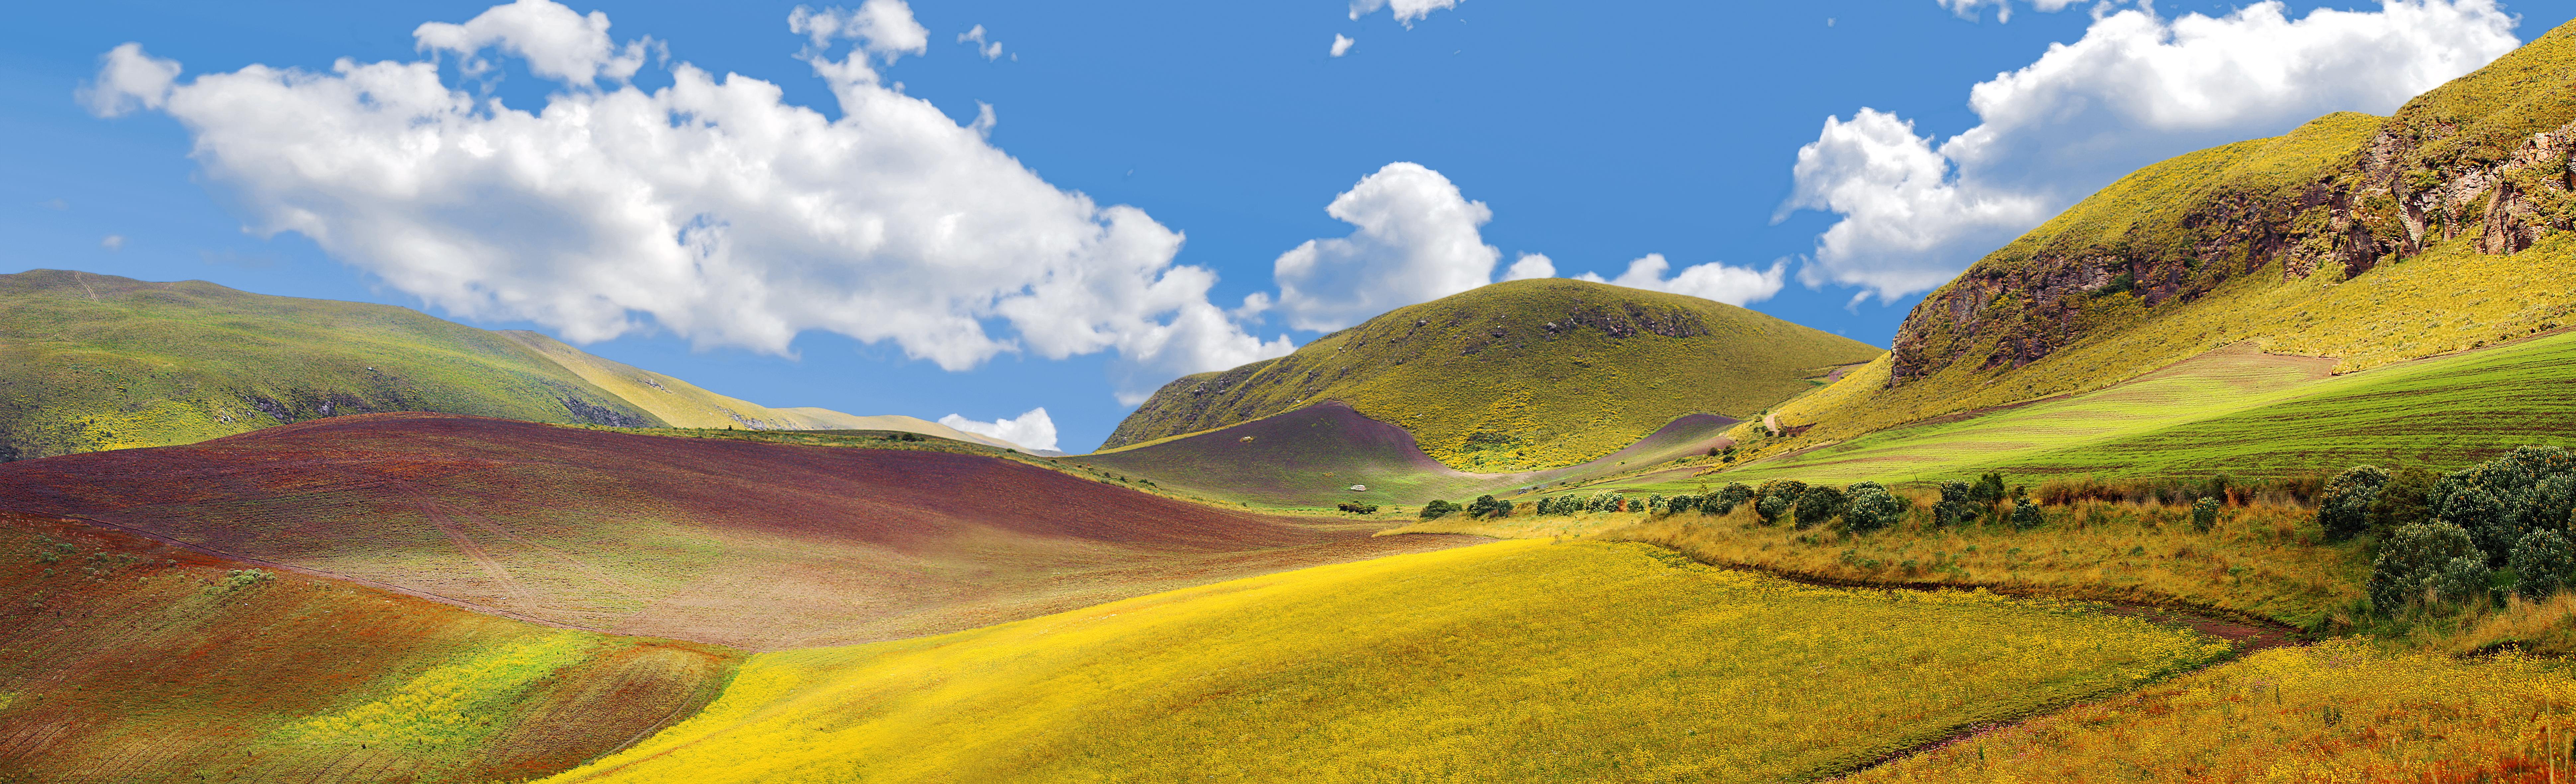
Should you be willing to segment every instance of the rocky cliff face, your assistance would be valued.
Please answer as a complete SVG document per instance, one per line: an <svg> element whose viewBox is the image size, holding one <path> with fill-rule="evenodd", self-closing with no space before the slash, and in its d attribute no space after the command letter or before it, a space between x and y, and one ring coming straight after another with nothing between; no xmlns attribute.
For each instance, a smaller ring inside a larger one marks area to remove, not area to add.
<svg viewBox="0 0 2576 784"><path fill-rule="evenodd" d="M2576 198L2571 198L2570 158L2576 151L2576 55L2569 27L2562 27L2512 55L2411 102L2390 119L2341 114L2322 118L2290 135L2203 151L2144 169L1981 261L1913 309L1895 337L1889 386L1894 388L1958 366L1997 372L2030 364L2096 331L2134 322L2168 303L2189 302L2243 275L2267 274L2293 280L2320 274L2351 277L2443 242L2465 241L2487 254L2519 253L2550 233L2576 228Z"/></svg>

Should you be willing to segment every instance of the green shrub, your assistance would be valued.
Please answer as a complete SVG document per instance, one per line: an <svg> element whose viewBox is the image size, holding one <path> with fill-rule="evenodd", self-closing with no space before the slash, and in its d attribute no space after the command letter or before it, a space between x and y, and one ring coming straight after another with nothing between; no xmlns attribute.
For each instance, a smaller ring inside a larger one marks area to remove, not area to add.
<svg viewBox="0 0 2576 784"><path fill-rule="evenodd" d="M1353 502L1343 502L1338 507L1339 511L1358 514L1375 514L1379 509L1378 505Z"/></svg>
<svg viewBox="0 0 2576 784"><path fill-rule="evenodd" d="M1677 514L1699 510L1704 499L1702 495L1678 495L1666 500L1667 514Z"/></svg>
<svg viewBox="0 0 2576 784"><path fill-rule="evenodd" d="M1755 493L1753 503L1760 524L1768 526L1777 524L1792 511L1798 498L1804 494L1806 486L1802 481L1784 479L1767 481Z"/></svg>
<svg viewBox="0 0 2576 784"><path fill-rule="evenodd" d="M2196 532L2207 533L2214 529L2223 504L2217 497L2203 497L2192 504L2192 523Z"/></svg>
<svg viewBox="0 0 2576 784"><path fill-rule="evenodd" d="M2434 520L2429 499L2440 477L2427 469L2412 466L2401 468L2392 473L2368 506L2366 516L2366 529L2368 533L2384 537L2401 527Z"/></svg>
<svg viewBox="0 0 2576 784"><path fill-rule="evenodd" d="M1959 525L1972 521L1978 516L1977 507L1973 499L1973 488L1967 481L1944 481L1939 487L1941 498L1934 508L1934 522L1936 526L1947 527Z"/></svg>
<svg viewBox="0 0 2576 784"><path fill-rule="evenodd" d="M1754 489L1747 485L1738 482L1728 484L1716 494L1716 507L1711 511L1720 515L1731 514L1735 508L1752 499L1755 494ZM1709 508L1704 504L1703 509Z"/></svg>
<svg viewBox="0 0 2576 784"><path fill-rule="evenodd" d="M2490 568L2502 568L2514 544L2533 529L2563 526L2576 506L2576 453L2556 447L2525 446L2503 457L2444 476L2434 485L2431 507L2436 518L2467 530L2486 557Z"/></svg>
<svg viewBox="0 0 2576 784"><path fill-rule="evenodd" d="M2489 577L2491 570L2487 568L2486 559L2477 553L2453 558L2434 579L2429 592L2432 599L2446 605L2485 603L2490 599Z"/></svg>
<svg viewBox="0 0 2576 784"><path fill-rule="evenodd" d="M239 569L228 571L218 584L218 587L224 590L233 590L265 583L274 579L274 575L268 571L256 569Z"/></svg>
<svg viewBox="0 0 2576 784"><path fill-rule="evenodd" d="M1998 473L1986 473L1970 486L1969 500L1979 506L1989 508L2005 499L2006 488L2002 475Z"/></svg>
<svg viewBox="0 0 2576 784"><path fill-rule="evenodd" d="M2519 577L2516 592L2533 599L2547 598L2576 580L2576 547L2572 547L2569 538L2557 531L2544 529L2530 532L2517 542L2509 559L2510 566Z"/></svg>
<svg viewBox="0 0 2576 784"><path fill-rule="evenodd" d="M1513 508L1513 502L1506 500L1501 500L1489 494L1477 497L1464 508L1471 517L1496 517L1507 516Z"/></svg>
<svg viewBox="0 0 2576 784"><path fill-rule="evenodd" d="M1419 515L1420 519L1428 520L1435 519L1461 511L1461 507L1452 502L1444 500L1433 500L1424 506Z"/></svg>
<svg viewBox="0 0 2576 784"><path fill-rule="evenodd" d="M2440 580L2455 560L2469 558L2482 565L2486 556L2476 545L2470 533L2458 525L2438 521L2407 526L2396 531L2381 546L2373 566L2368 592L2374 607L2382 613L2394 614L2405 608L2419 605L2429 598L2438 600L2452 586L2441 585Z"/></svg>
<svg viewBox="0 0 2576 784"><path fill-rule="evenodd" d="M2370 528L2370 509L2390 479L2388 472L2372 465L2360 465L2344 471L2331 480L2319 500L2317 522L2330 541L2341 541L2360 535Z"/></svg>
<svg viewBox="0 0 2576 784"><path fill-rule="evenodd" d="M1810 529L1826 524L1847 513L1848 499L1843 490L1827 485L1816 485L1807 488L1798 498L1794 512L1794 524L1797 529Z"/></svg>
<svg viewBox="0 0 2576 784"><path fill-rule="evenodd" d="M2038 528L2045 524L2045 516L2039 504L2026 497L2015 499L2014 507L2011 513L2011 520L2015 529L2025 531Z"/></svg>
<svg viewBox="0 0 2576 784"><path fill-rule="evenodd" d="M1904 501L1888 491L1883 485L1875 482L1859 482L1846 488L1847 507L1843 513L1845 529L1855 534L1864 534L1888 528L1900 520L1906 510Z"/></svg>

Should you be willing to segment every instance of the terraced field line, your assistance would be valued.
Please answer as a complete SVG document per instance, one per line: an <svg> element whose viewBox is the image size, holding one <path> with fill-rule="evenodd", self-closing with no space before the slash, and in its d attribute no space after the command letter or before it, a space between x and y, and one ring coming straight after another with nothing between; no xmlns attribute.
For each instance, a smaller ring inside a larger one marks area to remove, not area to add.
<svg viewBox="0 0 2576 784"><path fill-rule="evenodd" d="M344 581L439 603L478 613L497 616L552 628L570 629L607 634L620 634L610 631L549 620L478 603L356 576L271 561L237 554L176 539L147 530L81 517L42 515L53 519L114 530L169 545L250 565L321 578Z"/></svg>

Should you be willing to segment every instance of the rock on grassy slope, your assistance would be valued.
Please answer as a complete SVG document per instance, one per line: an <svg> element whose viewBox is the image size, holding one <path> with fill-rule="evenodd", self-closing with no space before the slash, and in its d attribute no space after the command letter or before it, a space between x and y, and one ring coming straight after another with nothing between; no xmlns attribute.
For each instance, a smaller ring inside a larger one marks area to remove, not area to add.
<svg viewBox="0 0 2576 784"><path fill-rule="evenodd" d="M484 782L542 777L617 750L699 710L722 689L743 655L713 646L558 629L471 612L402 594L215 557L120 532L38 516L0 512L0 628L0 782Z"/></svg>
<svg viewBox="0 0 2576 784"><path fill-rule="evenodd" d="M87 453L0 465L0 508L101 520L226 553L379 582L477 607L595 630L712 642L757 649L862 642L952 631L1247 574L1457 544L1370 535L1375 524L1277 517L1192 504L1044 468L1033 458L925 450L790 445L742 439L647 435L428 413L388 413L296 423L192 445Z"/></svg>
<svg viewBox="0 0 2576 784"><path fill-rule="evenodd" d="M368 412L425 410L553 423L677 427L832 428L846 425L836 412L773 410L717 395L670 377L601 359L532 332L486 332L400 307L259 295L198 281L158 283L72 271L38 270L0 277L0 462L97 450L189 443L285 423ZM909 430L963 440L985 440L931 423L878 422L872 428Z"/></svg>
<svg viewBox="0 0 2576 784"><path fill-rule="evenodd" d="M2236 143L2180 156L2132 174L1980 261L1909 314L1888 357L1782 410L1783 424L1816 426L1794 448L1928 417L2059 393L2098 389L2221 346L2248 341L2268 352L2337 357L2339 372L2473 347L2576 323L2576 212L2567 161L2576 150L2576 26L2563 26L2494 63L2416 98L2390 117L2330 114L2281 137Z"/></svg>
<svg viewBox="0 0 2576 784"><path fill-rule="evenodd" d="M1506 472L1570 465L1610 454L1686 414L1711 413L1743 420L1811 385L1807 380L1837 365L1868 361L1882 352L1870 346L1729 305L1691 297L1564 279L1507 282L1396 310L1309 343L1286 357L1179 379L1162 388L1119 426L1104 446L1112 449L1258 419L1324 400L1343 401L1365 416L1407 429L1430 456L1461 471Z"/></svg>

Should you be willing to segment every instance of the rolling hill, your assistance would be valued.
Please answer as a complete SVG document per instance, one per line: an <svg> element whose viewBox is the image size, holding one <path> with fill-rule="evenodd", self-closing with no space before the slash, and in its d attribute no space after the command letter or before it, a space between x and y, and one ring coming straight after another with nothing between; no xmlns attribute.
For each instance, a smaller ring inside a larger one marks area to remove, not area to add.
<svg viewBox="0 0 2576 784"><path fill-rule="evenodd" d="M296 421L370 412L429 411L567 424L698 427L847 428L860 419L817 409L772 410L704 391L677 379L601 359L532 332L486 332L401 307L258 295L199 281L157 283L72 271L38 270L0 276L0 462L99 450L190 443ZM1000 443L907 417L860 425L987 443Z"/></svg>
<svg viewBox="0 0 2576 784"><path fill-rule="evenodd" d="M1573 465L1618 451L1682 416L1703 412L1743 420L1804 389L1833 366L1869 361L1880 349L1732 306L1691 297L1572 280L1548 279L1500 283L1393 311L1308 343L1290 355L1224 371L1184 377L1161 388L1111 434L1104 452L1260 419L1328 399L1346 403L1363 416L1403 428L1431 458L1460 471L1507 473Z"/></svg>
<svg viewBox="0 0 2576 784"><path fill-rule="evenodd" d="M222 558L110 530L46 517L0 512L0 615L0 780L52 782L480 782L543 777L617 750L694 713L722 690L744 655L715 646L551 628L456 608L404 594Z"/></svg>
<svg viewBox="0 0 2576 784"><path fill-rule="evenodd" d="M1364 416L1340 401L1328 401L1249 422L1111 452L1068 458L1064 461L1151 479L1161 486L1218 499L1284 507L1330 507L1345 501L1387 505L1418 505L1436 498L1460 503L1481 494L1511 495L1515 490L1619 472L1705 453L1708 449L1732 443L1720 435L1738 420L1707 414L1684 415L1619 451L1575 466L1505 474L1472 474L1456 470L1425 455L1410 432Z"/></svg>
<svg viewBox="0 0 2576 784"><path fill-rule="evenodd" d="M2242 142L2180 156L2133 173L1982 260L1922 302L1906 319L1891 354L1829 389L1782 407L1782 422L1815 429L1765 449L1774 454L1946 414L2108 386L2223 346L2246 342L2268 352L2337 358L2338 373L2487 345L2576 323L2576 221L2565 162L2576 145L2576 26L2562 26L2487 66L2416 98L2388 118L2343 113L2320 118L2282 137Z"/></svg>
<svg viewBox="0 0 2576 784"><path fill-rule="evenodd" d="M102 521L224 553L408 589L485 610L593 630L712 642L754 649L863 642L952 631L1234 576L1457 543L1369 537L1366 523L1276 517L1189 503L990 454L778 444L741 439L658 436L439 414L395 413L319 419L191 445L90 453L0 465L0 508Z"/></svg>

